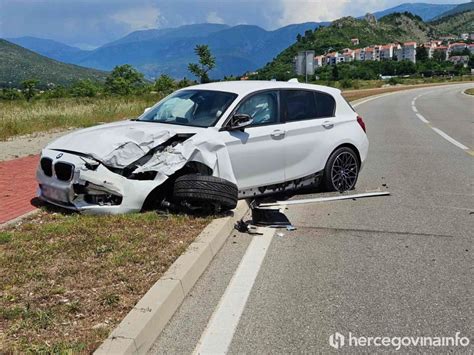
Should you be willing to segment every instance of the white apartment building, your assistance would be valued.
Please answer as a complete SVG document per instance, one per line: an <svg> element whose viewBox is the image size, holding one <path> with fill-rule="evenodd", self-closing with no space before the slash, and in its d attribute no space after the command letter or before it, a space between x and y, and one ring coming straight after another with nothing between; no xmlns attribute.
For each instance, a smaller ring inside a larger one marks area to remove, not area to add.
<svg viewBox="0 0 474 355"><path fill-rule="evenodd" d="M398 61L408 60L414 63L416 63L416 51L417 43L415 42L406 42L398 49L394 51L394 56L396 56Z"/></svg>

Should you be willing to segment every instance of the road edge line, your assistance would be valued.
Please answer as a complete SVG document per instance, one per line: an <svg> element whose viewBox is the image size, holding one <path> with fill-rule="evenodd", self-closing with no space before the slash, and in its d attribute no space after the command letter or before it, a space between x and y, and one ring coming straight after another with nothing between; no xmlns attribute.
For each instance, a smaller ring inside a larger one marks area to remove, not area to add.
<svg viewBox="0 0 474 355"><path fill-rule="evenodd" d="M146 353L151 347L181 304L186 296L206 269L232 232L235 222L243 218L250 208L245 200L239 202L232 215L214 220L208 224L196 239L187 249L171 266L168 270L146 293L94 353L98 355L107 354L129 354Z"/></svg>

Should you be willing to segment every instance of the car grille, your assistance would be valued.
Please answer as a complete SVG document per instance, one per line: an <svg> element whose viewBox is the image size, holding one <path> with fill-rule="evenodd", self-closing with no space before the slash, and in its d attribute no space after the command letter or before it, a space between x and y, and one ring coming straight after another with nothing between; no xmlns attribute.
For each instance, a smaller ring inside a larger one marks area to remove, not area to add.
<svg viewBox="0 0 474 355"><path fill-rule="evenodd" d="M48 158L42 158L40 162L41 168L43 170L44 174L50 177L52 176L52 159Z"/></svg>
<svg viewBox="0 0 474 355"><path fill-rule="evenodd" d="M64 181L68 181L72 179L73 174L74 170L74 166L72 164L61 162L57 162L54 166L55 173L57 178L60 180Z"/></svg>

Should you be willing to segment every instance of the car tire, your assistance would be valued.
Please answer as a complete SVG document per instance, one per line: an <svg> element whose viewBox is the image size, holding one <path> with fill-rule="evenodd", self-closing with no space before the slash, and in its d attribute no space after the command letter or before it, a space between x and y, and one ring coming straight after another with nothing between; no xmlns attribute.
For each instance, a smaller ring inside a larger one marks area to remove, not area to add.
<svg viewBox="0 0 474 355"><path fill-rule="evenodd" d="M206 209L212 209L216 211L221 211L234 209L237 205L238 197L238 188L234 183L217 177L196 174L182 176L177 178L174 183L173 198L176 202L183 203L187 203L194 207Z"/></svg>
<svg viewBox="0 0 474 355"><path fill-rule="evenodd" d="M324 171L322 185L325 191L346 191L354 189L357 182L358 176L360 169L360 163L357 155L354 150L348 147L342 147L335 150L330 156L326 164Z"/></svg>

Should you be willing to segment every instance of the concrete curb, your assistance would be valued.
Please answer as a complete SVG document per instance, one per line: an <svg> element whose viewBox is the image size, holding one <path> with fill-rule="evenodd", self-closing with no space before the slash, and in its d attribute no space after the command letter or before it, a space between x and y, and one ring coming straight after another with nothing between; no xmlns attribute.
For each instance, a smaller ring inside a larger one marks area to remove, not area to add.
<svg viewBox="0 0 474 355"><path fill-rule="evenodd" d="M40 212L40 210L41 209L37 208L24 214L7 221L1 224L0 225L0 230L11 226L16 224L26 218L34 215Z"/></svg>
<svg viewBox="0 0 474 355"><path fill-rule="evenodd" d="M147 352L204 271L232 232L235 222L243 217L250 209L245 201L239 201L237 208L233 211L233 215L212 221L180 257L173 263L169 269L150 289L127 315L117 327L94 353L98 355L107 354L142 354Z"/></svg>

